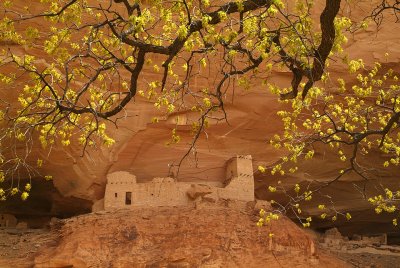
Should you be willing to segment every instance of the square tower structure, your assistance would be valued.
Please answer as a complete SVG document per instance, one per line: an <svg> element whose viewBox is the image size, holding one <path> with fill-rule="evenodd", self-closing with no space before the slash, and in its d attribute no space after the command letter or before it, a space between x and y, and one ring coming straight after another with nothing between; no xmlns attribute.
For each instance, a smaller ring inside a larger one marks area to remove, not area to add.
<svg viewBox="0 0 400 268"><path fill-rule="evenodd" d="M252 159L251 155L239 155L232 158L227 162L226 171L225 185L224 191L221 191L222 198L230 199L234 199L246 201L254 201L254 177L253 172Z"/></svg>

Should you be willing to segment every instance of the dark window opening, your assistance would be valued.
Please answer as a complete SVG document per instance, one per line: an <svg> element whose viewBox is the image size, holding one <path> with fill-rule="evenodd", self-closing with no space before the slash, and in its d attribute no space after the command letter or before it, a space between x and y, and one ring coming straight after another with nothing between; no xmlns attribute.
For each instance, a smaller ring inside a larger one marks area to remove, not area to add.
<svg viewBox="0 0 400 268"><path fill-rule="evenodd" d="M115 198L119 197L118 196L117 192L116 194L115 192Z"/></svg>
<svg viewBox="0 0 400 268"><path fill-rule="evenodd" d="M130 192L126 192L125 204L127 205L131 205L132 201L132 198L131 200L132 196L132 193Z"/></svg>

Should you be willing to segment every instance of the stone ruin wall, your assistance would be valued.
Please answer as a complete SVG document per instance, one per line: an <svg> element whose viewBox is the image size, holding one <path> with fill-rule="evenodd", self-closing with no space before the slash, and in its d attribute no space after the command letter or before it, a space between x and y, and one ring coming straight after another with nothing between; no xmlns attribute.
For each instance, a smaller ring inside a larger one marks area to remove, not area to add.
<svg viewBox="0 0 400 268"><path fill-rule="evenodd" d="M135 176L127 172L123 172L119 171L108 175L108 181L105 194L104 203L104 208L122 208L127 206L126 201L126 193L131 192L131 206L147 206L151 207L158 206L184 206L190 204L190 200L186 193L191 186L191 183L177 183L173 178L154 178L152 182L146 183L136 183L136 176Z"/></svg>
<svg viewBox="0 0 400 268"><path fill-rule="evenodd" d="M380 246L383 245L387 245L387 234L374 235L370 236L364 235L353 235L352 239L341 235L337 228L333 228L326 231L322 236L320 242L321 242L321 246L330 250L343 251L351 250L356 248L374 245Z"/></svg>
<svg viewBox="0 0 400 268"><path fill-rule="evenodd" d="M381 235L369 236L361 236L361 242L365 244L374 244L383 245L387 245L387 234L379 234Z"/></svg>
<svg viewBox="0 0 400 268"><path fill-rule="evenodd" d="M23 221L19 221L14 215L5 213L0 213L0 229L27 229L28 227L28 223Z"/></svg>
<svg viewBox="0 0 400 268"><path fill-rule="evenodd" d="M10 214L0 214L0 228L15 228L17 226L17 222L18 222L15 216Z"/></svg>
<svg viewBox="0 0 400 268"><path fill-rule="evenodd" d="M252 162L251 156L238 156L233 158L227 162L225 187L223 188L212 186L205 183L198 184L189 182L178 182L171 178L154 178L151 182L145 183L137 183L136 176L129 173L121 171L112 173L107 176L107 182L104 200L104 209L124 208L132 206L136 207L179 206L189 206L194 205L194 199L198 198L197 193L191 194L197 189L201 189L200 196L213 200L227 199L243 201L254 201L254 182Z"/></svg>

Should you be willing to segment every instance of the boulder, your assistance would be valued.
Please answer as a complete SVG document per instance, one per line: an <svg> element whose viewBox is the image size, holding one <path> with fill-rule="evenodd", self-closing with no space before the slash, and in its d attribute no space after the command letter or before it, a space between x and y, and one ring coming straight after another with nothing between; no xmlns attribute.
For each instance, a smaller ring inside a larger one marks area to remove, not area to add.
<svg viewBox="0 0 400 268"><path fill-rule="evenodd" d="M28 225L27 222L20 222L16 225L16 229L28 229Z"/></svg>
<svg viewBox="0 0 400 268"><path fill-rule="evenodd" d="M104 210L104 199L100 199L100 200L95 201L92 206L92 212L96 212Z"/></svg>
<svg viewBox="0 0 400 268"><path fill-rule="evenodd" d="M188 197L194 200L198 198L199 197L203 197L206 195L213 193L213 191L211 187L207 185L201 184L192 184L188 191L187 192Z"/></svg>
<svg viewBox="0 0 400 268"><path fill-rule="evenodd" d="M265 200L256 200L254 206L254 211L258 213L259 213L260 210L263 209L266 211L272 211L272 208L271 203Z"/></svg>

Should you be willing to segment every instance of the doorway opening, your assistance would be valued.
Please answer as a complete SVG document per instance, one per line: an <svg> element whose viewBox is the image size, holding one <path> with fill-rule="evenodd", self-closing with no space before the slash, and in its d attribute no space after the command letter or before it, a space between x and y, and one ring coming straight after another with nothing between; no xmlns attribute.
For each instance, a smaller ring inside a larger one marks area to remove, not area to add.
<svg viewBox="0 0 400 268"><path fill-rule="evenodd" d="M132 192L126 192L125 204L127 205L131 205L132 201Z"/></svg>

